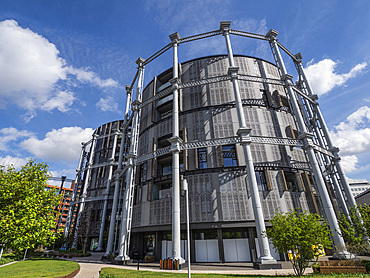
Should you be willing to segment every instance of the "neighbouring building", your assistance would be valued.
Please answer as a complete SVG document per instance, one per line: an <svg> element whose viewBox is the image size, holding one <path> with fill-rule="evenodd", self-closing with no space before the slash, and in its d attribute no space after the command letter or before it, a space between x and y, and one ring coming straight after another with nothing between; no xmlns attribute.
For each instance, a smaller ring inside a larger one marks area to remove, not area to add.
<svg viewBox="0 0 370 278"><path fill-rule="evenodd" d="M70 209L70 204L73 192L74 186L74 181L70 180L69 181L71 182L70 187L63 187L55 185L51 185L49 184L45 186L45 190L54 190L58 193L57 194L62 196L61 200L55 209L58 213L59 216L56 219L56 231L58 231L58 233L64 233L64 231L68 214L68 213ZM73 227L73 223L71 226Z"/></svg>
<svg viewBox="0 0 370 278"><path fill-rule="evenodd" d="M355 197L360 194L364 192L369 189L370 189L370 182L365 179L348 179L348 182L353 195Z"/></svg>

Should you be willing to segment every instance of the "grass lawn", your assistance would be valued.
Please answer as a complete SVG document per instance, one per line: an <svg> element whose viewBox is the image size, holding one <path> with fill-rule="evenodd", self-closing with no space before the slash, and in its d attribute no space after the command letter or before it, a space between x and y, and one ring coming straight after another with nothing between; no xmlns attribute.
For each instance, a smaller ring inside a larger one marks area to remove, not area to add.
<svg viewBox="0 0 370 278"><path fill-rule="evenodd" d="M143 271L129 270L113 268L102 268L100 278L148 278L165 277L184 278L188 277L188 273L179 273L159 272ZM235 278L252 277L256 278L261 277L265 278L280 277L297 277L295 276L277 276L255 275L248 275L226 274L195 274L195 273L190 276L196 278ZM370 277L366 274L339 274L327 275L313 274L305 275L305 277L309 278L330 277L347 277L345 278L354 277L358 278L365 277Z"/></svg>
<svg viewBox="0 0 370 278"><path fill-rule="evenodd" d="M62 260L51 258L38 258L32 258L25 261L18 262L8 266L0 267L0 277L14 277L12 278L27 277L31 278L34 277L39 277L52 278L56 277L65 276L71 273L79 268L78 263L70 261Z"/></svg>

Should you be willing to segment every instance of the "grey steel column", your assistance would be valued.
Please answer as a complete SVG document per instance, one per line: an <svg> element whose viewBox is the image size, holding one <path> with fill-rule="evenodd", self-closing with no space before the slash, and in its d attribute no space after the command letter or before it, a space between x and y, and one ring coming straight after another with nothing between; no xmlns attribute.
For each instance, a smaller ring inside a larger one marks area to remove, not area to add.
<svg viewBox="0 0 370 278"><path fill-rule="evenodd" d="M180 263L184 263L185 261L181 256L181 238L180 215L180 171L179 166L180 148L180 144L182 141L179 135L179 111L178 88L179 79L178 74L178 55L177 51L178 47L178 40L180 39L180 35L177 32L169 36L172 42L173 52L173 79L171 79L173 94L173 109L172 113L173 127L173 132L172 137L168 140L171 144L172 160L172 239L173 249L172 258L179 261Z"/></svg>
<svg viewBox="0 0 370 278"><path fill-rule="evenodd" d="M115 155L117 142L117 138L119 133L116 131L114 135L111 158L109 160L110 165L109 168L109 172L107 180L107 184L106 191L104 195L104 202L102 216L99 237L98 247L96 251L102 251L103 249L103 235L105 226L105 222L108 204L108 200L110 188L110 184L112 179L114 159Z"/></svg>
<svg viewBox="0 0 370 278"><path fill-rule="evenodd" d="M276 55L276 58L281 70L282 78L285 81L287 89L292 106L294 115L298 125L300 132L298 139L302 140L312 168L320 196L328 223L332 231L334 244L338 251L337 250L336 256L341 257L350 257L350 254L346 250L345 243L342 236L338 233L340 230L336 216L322 176L321 171L314 152L312 139L313 135L307 132L307 130L299 108L295 94L292 88L293 84L291 75L288 75L276 41L276 36L278 32L274 30L270 30L265 37L269 38L271 44Z"/></svg>
<svg viewBox="0 0 370 278"><path fill-rule="evenodd" d="M333 146L327 126L323 117L317 101L318 97L314 94L312 89L306 77L302 64L301 60L300 58L300 63L297 63L298 67L306 84L309 95L314 102L314 109L316 110L317 116L324 134L329 150L333 153L334 157L334 162L338 172L343 188L345 191L348 203L350 207L354 207L356 204L354 197L351 192L348 182L346 178L340 162L340 158L338 153L339 149Z"/></svg>
<svg viewBox="0 0 370 278"><path fill-rule="evenodd" d="M276 263L276 260L271 255L268 238L262 236L262 232L266 230L263 212L258 189L250 146L251 140L249 134L251 129L247 128L241 99L237 77L238 67L235 67L234 60L229 35L230 25L231 21L225 21L220 23L220 28L225 38L227 48L229 63L230 64L229 71L232 80L234 92L236 106L238 114L239 124L239 128L237 132L241 139L246 163L246 167L248 174L248 179L251 192L252 201L258 239L261 256L258 258L258 262L263 263Z"/></svg>
<svg viewBox="0 0 370 278"><path fill-rule="evenodd" d="M89 183L93 161L94 154L95 150L96 142L98 136L99 135L95 134L91 137L93 137L90 150L90 155L87 170L85 177L85 180L83 190L81 196L81 200L79 200L80 205L77 218L76 225L75 235L74 246L77 244L76 239L77 241L78 227L81 215L84 209L86 194Z"/></svg>
<svg viewBox="0 0 370 278"><path fill-rule="evenodd" d="M78 188L79 181L81 176L80 173L84 156L85 148L86 144L82 142L81 145L82 145L80 157L78 167L76 171L76 177L72 195L71 198L70 205L68 213L64 231L64 237L67 237L69 233L71 222L72 217L75 204L72 204L75 200Z"/></svg>
<svg viewBox="0 0 370 278"><path fill-rule="evenodd" d="M330 178L333 184L335 189L335 193L340 203L342 210L346 217L349 217L349 211L341 189L336 176L332 171L329 171ZM302 64L301 66L302 57L300 53L294 55L299 62L295 61L294 62L297 68L298 74L301 75L304 80L306 86L304 89L307 95L314 99L318 96L312 97L313 96L312 90L304 74ZM319 145L325 149L327 147L324 142L319 129L316 123L313 123L313 126ZM309 118L313 120L315 117L310 104L307 99L303 99L306 105ZM324 159L327 166L331 164L329 157L327 155L323 155L323 159ZM318 105L317 101L314 103Z"/></svg>
<svg viewBox="0 0 370 278"><path fill-rule="evenodd" d="M127 163L126 182L126 186L123 200L120 233L120 238L119 253L115 260L121 261L125 261L130 260L129 253L128 255L129 250L130 238L132 205L132 196L135 184L134 174L135 166L135 160L137 156L138 140L139 135L140 117L140 106L142 99L142 89L144 70L144 66L143 64L145 60L140 57L136 62L139 68L139 75L137 83L136 100L132 104L132 109L134 114L132 122L130 150L127 156L128 161Z"/></svg>
<svg viewBox="0 0 370 278"><path fill-rule="evenodd" d="M123 117L122 136L120 145L118 165L115 174L115 184L113 200L111 215L110 220L109 233L108 237L107 248L105 256L108 256L113 250L113 245L115 230L115 226L118 200L119 196L119 189L120 185L119 180L120 174L122 170L123 154L125 147L125 139L127 135L127 130L126 128L129 111L130 104L131 100L132 90L130 86L126 86L127 95L126 99L126 103L125 112Z"/></svg>

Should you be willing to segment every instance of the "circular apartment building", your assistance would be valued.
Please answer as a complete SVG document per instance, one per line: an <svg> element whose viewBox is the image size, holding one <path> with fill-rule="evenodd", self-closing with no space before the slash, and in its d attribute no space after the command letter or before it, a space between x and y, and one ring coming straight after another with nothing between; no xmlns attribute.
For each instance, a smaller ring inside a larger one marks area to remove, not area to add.
<svg viewBox="0 0 370 278"><path fill-rule="evenodd" d="M213 83L180 89L179 94L179 135L184 144L192 142L195 148L183 150L180 154L180 173L189 183L190 221L194 258L198 262L211 261L251 261L253 256L260 257L255 242L256 234L251 195L248 184L245 156L237 136L239 126L232 82L220 80ZM271 219L277 210L285 212L298 208L317 213L319 208L316 197L308 162L301 146L291 146L291 141L287 140L287 145L278 145L268 141L275 138L295 139L297 132L295 121L283 86L241 80L239 82L240 93L244 112L251 136L261 139L261 143L252 144L251 148L259 194L265 219ZM132 224L132 248L152 253L158 259L172 256L172 153L168 153L151 159L137 165ZM141 113L138 146L138 157L171 146L172 129L173 95L169 94L142 108ZM224 75L229 70L228 57L226 55L205 57L181 63L179 74L182 83L192 82ZM239 69L240 76L252 76L268 79L280 79L277 67L269 62L257 58L245 56L235 56L235 62ZM142 92L143 102L171 87L172 68L154 78ZM181 197L181 208L182 238L186 238L184 197ZM186 244L182 239L182 253L185 258ZM280 259L279 254L274 254L276 259Z"/></svg>
<svg viewBox="0 0 370 278"><path fill-rule="evenodd" d="M97 129L87 149L84 144L77 176L80 186L76 188L74 204L79 206L80 216L85 211L100 211L91 215L89 240L98 243L98 250L106 250L106 255L118 252L116 260L123 261L138 256L147 260L157 260L169 257L182 261L187 258L186 213L183 180L188 184L190 220L190 251L192 260L198 262L224 262L251 261L272 266L278 260L285 259L286 254L277 254L267 239L260 234L270 226L269 221L277 211L286 212L298 209L324 215L333 233L334 246L344 246L337 222L338 213L348 214L348 208L355 203L339 161L338 149L333 146L315 96L303 71L301 54L293 55L276 40L277 32L271 29L265 36L230 29L230 22L221 22L219 30L183 38L177 33L170 35L171 43L147 59L137 59L138 70L131 85L127 86L126 108L123 121L109 123ZM221 34L225 38L227 55L208 56L180 63L177 56L178 45ZM275 64L262 59L232 53L230 34L267 41L270 45ZM173 67L155 77L143 88L144 68L152 61L171 48L173 49ZM297 82L293 85L292 76L288 74L280 53L280 48L289 55L297 69ZM338 256L344 257L349 254L341 248ZM78 234L79 215L75 220ZM135 83L137 93L132 97ZM112 126L107 134L106 125Z"/></svg>

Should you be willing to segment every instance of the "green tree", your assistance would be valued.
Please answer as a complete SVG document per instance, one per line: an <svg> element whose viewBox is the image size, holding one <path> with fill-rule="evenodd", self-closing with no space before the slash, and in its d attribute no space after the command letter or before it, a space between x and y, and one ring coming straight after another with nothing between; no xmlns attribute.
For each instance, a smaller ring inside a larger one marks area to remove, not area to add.
<svg viewBox="0 0 370 278"><path fill-rule="evenodd" d="M48 191L44 189L48 178L48 166L44 163L37 163L31 159L27 164L16 170L13 166L7 167L0 165L0 243L18 253L25 249L33 248L38 244L46 244L46 242L54 240L54 230L56 226L56 217L54 208L61 199L53 190Z"/></svg>
<svg viewBox="0 0 370 278"><path fill-rule="evenodd" d="M366 254L366 255L370 253L369 235L370 223L370 207L366 205L364 206L358 205L355 207L350 208L350 216L348 219L345 215L341 215L338 221L339 226L343 237L346 243L347 250L352 253L359 254Z"/></svg>
<svg viewBox="0 0 370 278"><path fill-rule="evenodd" d="M276 250L280 253L288 254L287 253L292 251L292 259L290 260L293 266L294 271L297 276L301 276L309 265L309 263L315 259L317 260L319 255L324 249L324 247L330 246L332 242L330 238L330 232L326 223L319 215L297 211L299 212L281 213L277 213L274 218L270 220L273 227L262 233L263 235L268 237L272 242Z"/></svg>
<svg viewBox="0 0 370 278"><path fill-rule="evenodd" d="M88 241L88 237L90 229L91 217L91 210L90 210L85 207L85 209L80 213L77 229L77 240L80 245L83 252L84 253L86 253L87 245Z"/></svg>

